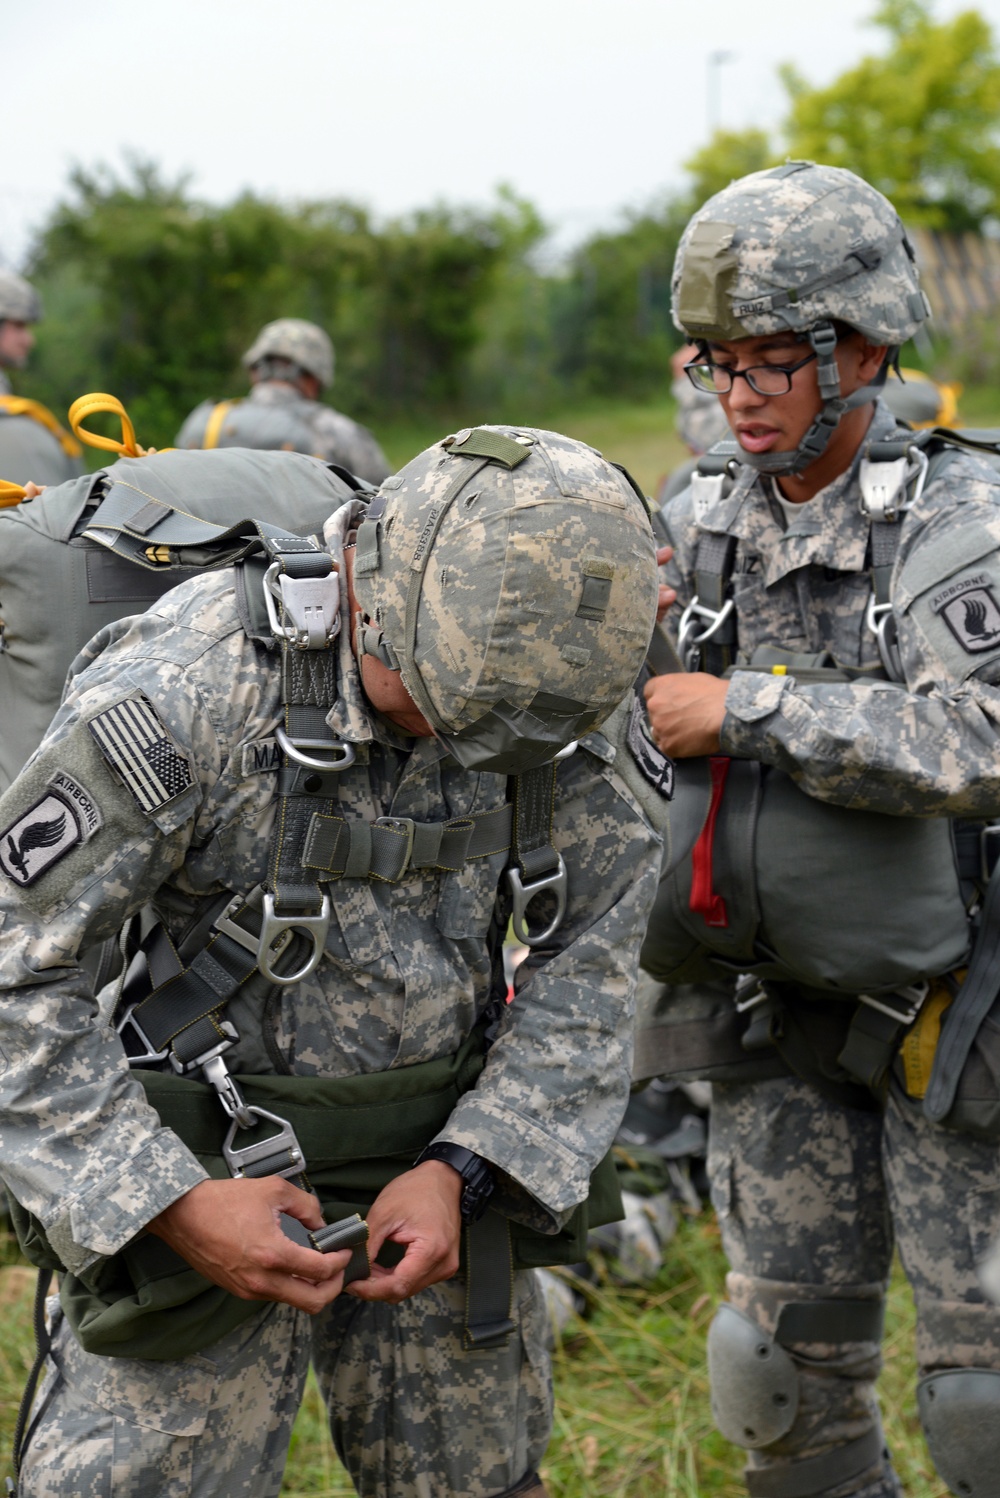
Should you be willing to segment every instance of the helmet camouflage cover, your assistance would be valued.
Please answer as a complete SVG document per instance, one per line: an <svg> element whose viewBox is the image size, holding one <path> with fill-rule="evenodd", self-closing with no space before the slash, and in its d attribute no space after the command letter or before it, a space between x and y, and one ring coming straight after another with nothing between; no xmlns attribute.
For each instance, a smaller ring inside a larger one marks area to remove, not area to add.
<svg viewBox="0 0 1000 1498"><path fill-rule="evenodd" d="M871 344L897 347L909 339L929 314L909 241L895 209L882 194L849 170L806 162L788 162L783 166L742 177L708 200L688 224L677 251L672 284L674 324L692 337L730 340L806 329L838 319L861 331Z"/></svg>
<svg viewBox="0 0 1000 1498"><path fill-rule="evenodd" d="M284 318L269 323L260 332L254 342L242 357L243 364L248 369L264 358L272 357L288 359L319 380L322 388L332 385L334 372L334 350L332 342L324 330L312 322L295 318Z"/></svg>
<svg viewBox="0 0 1000 1498"><path fill-rule="evenodd" d="M21 322L38 322L42 316L41 301L33 286L21 276L12 271L0 268L0 320L9 320Z"/></svg>
<svg viewBox="0 0 1000 1498"><path fill-rule="evenodd" d="M513 774L551 760L560 749L602 723L625 696L642 667L655 619L658 583L653 536L645 503L626 475L585 444L545 430L492 426L463 431L429 448L381 486L358 532L354 566L354 591L368 622L358 626L358 652L377 654L401 674L404 685L429 723L460 763L469 767Z"/></svg>

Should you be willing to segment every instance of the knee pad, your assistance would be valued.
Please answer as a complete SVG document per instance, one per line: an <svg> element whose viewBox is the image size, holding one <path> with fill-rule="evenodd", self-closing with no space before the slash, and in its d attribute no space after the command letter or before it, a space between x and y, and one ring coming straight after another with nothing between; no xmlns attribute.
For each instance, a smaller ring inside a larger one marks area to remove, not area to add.
<svg viewBox="0 0 1000 1498"><path fill-rule="evenodd" d="M719 1431L734 1444L751 1450L769 1445L788 1432L795 1420L799 1399L798 1374L793 1360L777 1340L747 1316L726 1302L720 1305L708 1331L707 1349L713 1418Z"/></svg>
<svg viewBox="0 0 1000 1498"><path fill-rule="evenodd" d="M1000 1372L975 1369L952 1369L936 1372L920 1380L917 1392L920 1418L929 1451L938 1472L953 1494L966 1498L1000 1498Z"/></svg>

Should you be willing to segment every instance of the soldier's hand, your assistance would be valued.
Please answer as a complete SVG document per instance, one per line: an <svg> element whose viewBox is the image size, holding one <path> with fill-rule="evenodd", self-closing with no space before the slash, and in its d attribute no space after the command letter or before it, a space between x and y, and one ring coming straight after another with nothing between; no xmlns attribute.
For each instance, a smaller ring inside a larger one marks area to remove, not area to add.
<svg viewBox="0 0 1000 1498"><path fill-rule="evenodd" d="M459 1206L463 1183L459 1173L443 1162L428 1160L393 1180L377 1197L366 1218L369 1230L368 1253L373 1265L371 1277L350 1284L346 1293L362 1299L398 1303L431 1284L452 1277L458 1271L461 1222ZM406 1247L404 1257L394 1269L387 1269L373 1262L387 1239Z"/></svg>
<svg viewBox="0 0 1000 1498"><path fill-rule="evenodd" d="M657 609L657 623L660 623L678 596L673 588L661 582L659 586L659 591ZM662 566L673 558L673 548L667 544L657 549L656 556L657 565Z"/></svg>
<svg viewBox="0 0 1000 1498"><path fill-rule="evenodd" d="M677 674L657 676L646 683L644 692L653 738L662 751L675 759L718 753L719 737L725 713L725 699L729 683L706 673Z"/></svg>
<svg viewBox="0 0 1000 1498"><path fill-rule="evenodd" d="M24 484L24 497L26 501L34 499L45 492L46 486L37 484L29 480Z"/></svg>
<svg viewBox="0 0 1000 1498"><path fill-rule="evenodd" d="M281 1230L277 1217L284 1211L312 1230L324 1225L317 1199L278 1176L260 1179L210 1180L199 1183L148 1224L149 1230L162 1238L197 1271L241 1299L285 1302L314 1315L336 1297L342 1289L343 1273L350 1259L349 1249L326 1255L293 1243Z"/></svg>

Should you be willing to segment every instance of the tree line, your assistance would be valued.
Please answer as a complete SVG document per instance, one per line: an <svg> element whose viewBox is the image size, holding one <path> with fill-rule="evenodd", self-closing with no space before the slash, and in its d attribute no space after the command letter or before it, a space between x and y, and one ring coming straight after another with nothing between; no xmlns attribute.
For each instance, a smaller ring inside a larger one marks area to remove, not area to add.
<svg viewBox="0 0 1000 1498"><path fill-rule="evenodd" d="M540 262L547 228L532 205L505 189L484 209L443 204L382 222L359 204L338 200L286 205L248 194L221 206L199 201L185 181L168 182L152 163L132 162L124 174L80 168L37 239L27 269L45 297L47 315L31 370L18 387L61 411L84 389L105 388L125 400L143 440L165 445L196 401L240 393L246 386L238 359L262 324L276 316L303 316L328 328L338 349L333 403L364 420L460 408L520 419L591 397L644 397L664 387L677 336L670 319L670 274L677 243L690 212L733 177L796 155L852 167L893 198L907 222L945 229L992 228L1000 219L1000 69L989 24L973 9L938 23L924 0L886 0L871 17L887 44L824 88L813 88L789 65L778 71L789 105L780 132L719 130L687 164L689 184L584 241L555 269Z"/></svg>

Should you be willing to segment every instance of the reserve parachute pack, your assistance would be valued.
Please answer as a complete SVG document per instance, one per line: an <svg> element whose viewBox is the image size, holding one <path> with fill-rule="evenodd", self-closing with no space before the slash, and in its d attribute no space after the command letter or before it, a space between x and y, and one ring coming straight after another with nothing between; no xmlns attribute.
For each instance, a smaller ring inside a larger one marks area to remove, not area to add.
<svg viewBox="0 0 1000 1498"><path fill-rule="evenodd" d="M942 818L907 818L842 807L807 796L781 769L719 755L676 762L670 848L640 959L650 977L669 985L709 984L726 975L737 981L735 1047L746 1055L779 1052L795 1071L804 1055L781 1001L794 994L844 1019L831 1027L838 1062L829 1071L878 1093L905 1037L923 1031L911 1048L907 1087L936 1122L1000 1138L1000 1054L993 1058L982 1021L992 1007L1000 978L1000 876L995 876L998 828ZM867 617L874 659L860 668L843 667L826 652L812 657L765 645L748 661L738 661L737 623L730 585L737 538L704 530L695 559L695 595L679 622L678 650L686 669L727 676L735 669L781 674L812 683L902 679L889 591L903 515L962 446L1000 464L1000 434L934 428L873 443L863 457L858 479L871 529L872 594ZM692 481L695 512L699 520L724 493L738 461L734 442L713 448ZM968 976L945 993L941 980L967 964Z"/></svg>
<svg viewBox="0 0 1000 1498"><path fill-rule="evenodd" d="M88 442L121 457L106 468L52 488L28 501L19 485L8 485L7 502L0 510L0 776L0 793L7 789L41 739L59 705L68 669L78 652L98 631L125 615L139 613L195 570L170 555L168 513L188 513L223 527L253 513L295 533L320 535L326 518L353 493L369 487L337 466L301 454L230 449L211 454L170 450L143 457L126 413L114 396L83 396L70 411L75 430ZM86 533L99 514L120 516L122 524L145 536L154 566L144 566L99 544ZM81 423L93 411L109 411L121 417L123 430L120 442L88 432Z"/></svg>

